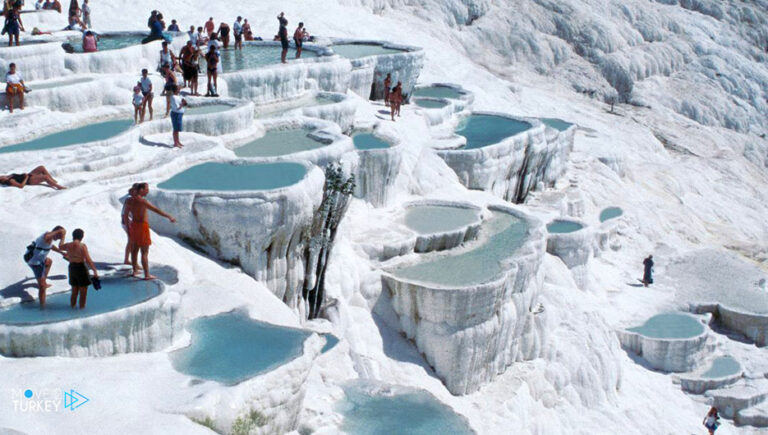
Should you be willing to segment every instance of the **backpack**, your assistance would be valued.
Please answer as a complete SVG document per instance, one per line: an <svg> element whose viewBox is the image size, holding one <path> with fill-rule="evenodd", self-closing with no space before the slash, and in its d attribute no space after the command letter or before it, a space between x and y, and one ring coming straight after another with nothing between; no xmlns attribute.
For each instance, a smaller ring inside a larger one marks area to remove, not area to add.
<svg viewBox="0 0 768 435"><path fill-rule="evenodd" d="M36 245L33 241L31 244L27 246L26 251L23 256L24 261L27 263L32 259Z"/></svg>

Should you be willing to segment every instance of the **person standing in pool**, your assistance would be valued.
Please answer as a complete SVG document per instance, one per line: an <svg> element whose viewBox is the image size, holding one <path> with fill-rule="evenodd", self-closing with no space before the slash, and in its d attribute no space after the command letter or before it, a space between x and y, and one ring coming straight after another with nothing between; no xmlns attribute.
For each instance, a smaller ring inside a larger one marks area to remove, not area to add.
<svg viewBox="0 0 768 435"><path fill-rule="evenodd" d="M65 257L70 263L68 267L69 283L72 288L72 295L70 300L70 304L73 309L76 305L79 297L79 309L85 309L88 286L92 283L87 268L88 267L94 272L94 278L98 279L98 272L90 256L87 246L82 241L85 232L79 228L74 230L72 234L73 240L72 242L61 245L61 249L64 253Z"/></svg>
<svg viewBox="0 0 768 435"><path fill-rule="evenodd" d="M230 38L230 31L231 29L227 23L221 21L218 31L219 37L224 49L228 49Z"/></svg>
<svg viewBox="0 0 768 435"><path fill-rule="evenodd" d="M300 58L302 51L303 44L304 28L304 22L299 22L298 26L295 30L293 37L296 47L297 52L296 53L296 59Z"/></svg>
<svg viewBox="0 0 768 435"><path fill-rule="evenodd" d="M389 107L390 103L389 101L390 99L390 90L392 81L391 77L391 73L387 73L387 74L384 81L384 98L385 106Z"/></svg>
<svg viewBox="0 0 768 435"><path fill-rule="evenodd" d="M234 44L234 48L235 50L239 49L242 50L243 30L242 19L239 15L233 25L233 31L235 43Z"/></svg>
<svg viewBox="0 0 768 435"><path fill-rule="evenodd" d="M654 264L652 255L650 255L643 260L644 270L643 280L642 281L645 287L647 287L654 282L652 277L653 269Z"/></svg>
<svg viewBox="0 0 768 435"><path fill-rule="evenodd" d="M704 420L703 419L703 424L707 429L710 435L714 435L715 431L716 431L720 424L719 419L720 419L717 408L711 407Z"/></svg>
<svg viewBox="0 0 768 435"><path fill-rule="evenodd" d="M247 19L244 19L244 21L242 29L243 33L243 37L245 41L253 41L254 39L252 30L250 24L249 24Z"/></svg>
<svg viewBox="0 0 768 435"><path fill-rule="evenodd" d="M214 32L215 28L215 24L213 18L214 17L209 17L209 19L204 25L205 30L209 38L211 37L211 36Z"/></svg>
<svg viewBox="0 0 768 435"><path fill-rule="evenodd" d="M13 113L13 97L16 96L18 100L18 108L23 111L24 107L24 96L25 88L24 81L20 73L17 72L16 65L15 63L11 63L5 77L6 85L6 93L8 105L10 113Z"/></svg>
<svg viewBox="0 0 768 435"><path fill-rule="evenodd" d="M15 45L19 47L19 39L20 31L25 31L21 18L21 12L20 7L15 6L6 13L4 30L8 33L9 39L8 46L12 46L15 37Z"/></svg>
<svg viewBox="0 0 768 435"><path fill-rule="evenodd" d="M173 89L173 95L171 98L171 117L173 133L172 132L173 137L174 147L180 148L184 146L180 141L179 135L182 130L183 124L183 115L187 104L186 100L179 95L180 91L179 87L175 86Z"/></svg>
<svg viewBox="0 0 768 435"><path fill-rule="evenodd" d="M206 96L217 96L217 81L219 58L218 51L215 44L209 45L209 50L206 55L207 69L207 76L208 80L207 85L207 92Z"/></svg>
<svg viewBox="0 0 768 435"><path fill-rule="evenodd" d="M133 242L131 257L133 269L132 276L139 277L138 258L139 250L141 253L141 261L144 271L144 280L151 280L157 278L150 274L149 263L149 248L151 243L149 223L147 221L147 210L151 211L166 218L172 223L176 222L175 218L155 206L145 198L149 192L149 188L147 183L140 183L137 187L137 195L126 200L126 207L127 211L132 217L129 227L130 237Z"/></svg>
<svg viewBox="0 0 768 435"><path fill-rule="evenodd" d="M56 190L62 190L67 188L58 183L50 174L43 165L37 167L28 173L24 174L11 174L6 176L0 175L0 185L15 187L22 189L26 186L38 185L42 185L44 184Z"/></svg>
<svg viewBox="0 0 768 435"><path fill-rule="evenodd" d="M191 95L199 95L197 90L198 88L198 63L199 49L194 44L192 40L189 40L184 48L181 50L180 55L182 68L182 72L185 87L189 85Z"/></svg>
<svg viewBox="0 0 768 435"><path fill-rule="evenodd" d="M51 285L46 282L53 262L48 256L51 250L61 253L61 247L65 241L66 231L62 226L56 226L51 231L43 233L32 244L28 246L24 259L32 270L39 289L38 295L41 309L44 308L46 299L46 291ZM59 240L59 245L58 247L53 244L55 240Z"/></svg>
<svg viewBox="0 0 768 435"><path fill-rule="evenodd" d="M277 18L279 21L279 27L278 36L280 40L282 48L281 57L281 63L286 64L286 58L289 47L288 32L287 28L288 22L284 15L284 12L281 12Z"/></svg>
<svg viewBox="0 0 768 435"><path fill-rule="evenodd" d="M129 229L132 218L128 212L126 205L128 199L137 195L137 192L139 183L134 183L128 191L127 195L120 199L123 203L121 213L121 225L126 235L127 239L124 256L124 264L128 265L132 264L130 258L133 244L130 237L130 233Z"/></svg>
<svg viewBox="0 0 768 435"><path fill-rule="evenodd" d="M148 107L149 111L151 121L153 118L153 110L152 106L154 94L153 93L153 87L151 79L148 76L148 69L142 69L142 75L139 82L141 89L142 94L144 98L142 105L141 122L144 122L144 117Z"/></svg>

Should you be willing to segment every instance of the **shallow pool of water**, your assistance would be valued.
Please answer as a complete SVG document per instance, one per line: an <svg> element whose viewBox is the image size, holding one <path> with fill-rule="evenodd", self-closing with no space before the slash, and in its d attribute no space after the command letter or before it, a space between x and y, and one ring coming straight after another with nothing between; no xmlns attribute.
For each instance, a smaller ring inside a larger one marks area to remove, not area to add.
<svg viewBox="0 0 768 435"><path fill-rule="evenodd" d="M289 186L297 183L306 175L306 168L301 164L287 162L240 164L209 162L195 166L175 175L168 180L158 184L159 188L171 190L220 191L236 191L269 190Z"/></svg>
<svg viewBox="0 0 768 435"><path fill-rule="evenodd" d="M412 96L416 97L444 98L452 99L457 99L461 98L463 94L453 88L445 86L431 86L429 87L423 87L414 89Z"/></svg>
<svg viewBox="0 0 768 435"><path fill-rule="evenodd" d="M420 234L442 233L457 230L478 221L479 211L474 209L444 205L416 205L408 208L405 218L406 226Z"/></svg>
<svg viewBox="0 0 768 435"><path fill-rule="evenodd" d="M571 127L574 124L555 118L539 118L545 125L560 131L564 131Z"/></svg>
<svg viewBox="0 0 768 435"><path fill-rule="evenodd" d="M444 253L428 255L428 259L415 265L401 268L394 271L394 275L399 278L421 281L447 286L463 286L484 283L497 278L502 272L501 262L506 260L513 256L513 252L523 244L528 230L527 222L509 214L501 212L493 212L492 218L482 224L481 237L488 237L484 241L472 249L459 254Z"/></svg>
<svg viewBox="0 0 768 435"><path fill-rule="evenodd" d="M156 282L131 279L103 279L102 284L102 289L96 292L92 286L88 290L86 307L82 310L70 308L71 291L47 296L45 309L41 310L38 301L15 304L0 310L0 324L26 325L58 322L73 319L93 316L113 311L143 302L160 294L160 285Z"/></svg>
<svg viewBox="0 0 768 435"><path fill-rule="evenodd" d="M221 64L223 73L245 70L254 69L261 67L280 63L282 49L278 46L267 46L249 45L245 44L242 50L225 49L220 50L221 56ZM316 52L309 50L303 50L301 58L314 58L319 56ZM295 51L292 47L287 54L287 60L291 60L295 58ZM201 63L205 68L205 61L202 59Z"/></svg>
<svg viewBox="0 0 768 435"><path fill-rule="evenodd" d="M383 149L389 148L390 144L371 133L355 133L352 137L356 149L362 150Z"/></svg>
<svg viewBox="0 0 768 435"><path fill-rule="evenodd" d="M98 51L107 51L125 48L131 46L140 45L142 40L150 33L148 31L146 35L107 35L98 37L98 41L97 45ZM83 52L81 36L76 38L70 38L68 41L73 47L78 54Z"/></svg>
<svg viewBox="0 0 768 435"><path fill-rule="evenodd" d="M332 334L322 334L326 341L325 344L321 350L322 353L325 353L329 351L335 347L339 342L339 338Z"/></svg>
<svg viewBox="0 0 768 435"><path fill-rule="evenodd" d="M582 229L583 225L579 223L575 222L560 220L555 220L547 225L547 231L550 233L571 233Z"/></svg>
<svg viewBox="0 0 768 435"><path fill-rule="evenodd" d="M308 136L309 130L303 129L293 129L289 130L276 130L268 131L265 136L248 143L235 149L235 154L240 157L268 157L286 155L298 152L312 150L326 146L326 144L313 139Z"/></svg>
<svg viewBox="0 0 768 435"><path fill-rule="evenodd" d="M272 370L292 360L301 355L304 341L311 333L297 329L281 327L254 320L241 312L229 312L212 316L197 318L191 321L187 328L191 334L191 345L171 353L171 361L176 370L194 377L216 381L227 384L235 384L258 375Z"/></svg>
<svg viewBox="0 0 768 435"><path fill-rule="evenodd" d="M456 134L463 136L468 140L463 149L475 149L498 143L509 137L525 131L531 128L530 123L496 115L470 115L462 120L455 130Z"/></svg>
<svg viewBox="0 0 768 435"><path fill-rule="evenodd" d="M677 313L669 313L656 315L647 320L644 325L628 329L628 331L634 332L650 338L669 339L679 339L696 337L704 332L704 326L696 319L688 315Z"/></svg>
<svg viewBox="0 0 768 435"><path fill-rule="evenodd" d="M394 54L399 53L403 53L406 51L390 48L386 48L380 45L370 44L340 44L331 46L333 51L343 57L350 59L360 58L369 56Z"/></svg>
<svg viewBox="0 0 768 435"><path fill-rule="evenodd" d="M0 148L0 153L41 150L57 148L73 145L105 140L113 137L128 130L134 125L132 120L123 119L103 122L87 125L73 129L51 134L26 142L18 144L6 146Z"/></svg>
<svg viewBox="0 0 768 435"><path fill-rule="evenodd" d="M623 210L618 207L610 207L601 211L599 218L601 223L611 219L621 216L623 214Z"/></svg>
<svg viewBox="0 0 768 435"><path fill-rule="evenodd" d="M719 378L736 375L741 372L741 364L733 358L729 356L719 357L713 360L712 364L707 371L702 374L702 378Z"/></svg>
<svg viewBox="0 0 768 435"><path fill-rule="evenodd" d="M369 381L356 381L344 386L345 398L336 405L337 409L344 417L341 428L344 433L356 435L386 435L395 434L424 435L445 434L460 435L473 433L465 419L455 413L452 409L440 402L427 391L403 386L395 386Z"/></svg>
<svg viewBox="0 0 768 435"><path fill-rule="evenodd" d="M417 98L413 101L418 107L432 109L437 109L446 107L450 103L443 101L437 100L433 100L421 98Z"/></svg>
<svg viewBox="0 0 768 435"><path fill-rule="evenodd" d="M28 83L27 85L33 90L42 90L77 84L90 82L94 80L92 77L76 77L63 80L50 81L39 83Z"/></svg>
<svg viewBox="0 0 768 435"><path fill-rule="evenodd" d="M196 115L211 114L218 113L233 109L235 106L224 104L206 104L208 105L190 106L185 110L185 114L190 115Z"/></svg>

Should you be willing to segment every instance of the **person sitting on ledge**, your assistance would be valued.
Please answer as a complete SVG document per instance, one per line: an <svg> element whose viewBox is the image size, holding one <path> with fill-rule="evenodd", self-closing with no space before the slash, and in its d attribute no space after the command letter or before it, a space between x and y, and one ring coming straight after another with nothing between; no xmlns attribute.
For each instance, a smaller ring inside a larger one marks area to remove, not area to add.
<svg viewBox="0 0 768 435"><path fill-rule="evenodd" d="M20 174L0 175L0 185L14 187L21 189L26 186L37 185L46 185L56 190L62 190L67 188L58 183L50 174L44 166L39 166L28 173L24 174Z"/></svg>
<svg viewBox="0 0 768 435"><path fill-rule="evenodd" d="M10 113L13 113L13 97L16 96L18 100L18 106L20 110L24 110L24 93L26 92L24 81L20 73L17 72L16 63L10 63L8 72L7 72L5 77L6 85L6 95Z"/></svg>
<svg viewBox="0 0 768 435"><path fill-rule="evenodd" d="M98 51L98 44L96 36L90 30L85 32L82 43L83 52L87 53L94 52Z"/></svg>

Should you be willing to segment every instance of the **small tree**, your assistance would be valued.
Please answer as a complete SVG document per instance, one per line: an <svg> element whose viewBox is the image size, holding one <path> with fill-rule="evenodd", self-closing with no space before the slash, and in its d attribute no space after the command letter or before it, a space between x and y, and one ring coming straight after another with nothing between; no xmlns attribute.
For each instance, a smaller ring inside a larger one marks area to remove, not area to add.
<svg viewBox="0 0 768 435"><path fill-rule="evenodd" d="M327 166L325 172L325 182L322 202L314 217L308 240L305 246L305 255L306 273L302 295L304 300L309 303L308 319L314 319L318 317L324 301L325 274L338 227L348 207L350 198L355 188L355 178L353 174L346 178L340 165L331 163Z"/></svg>

